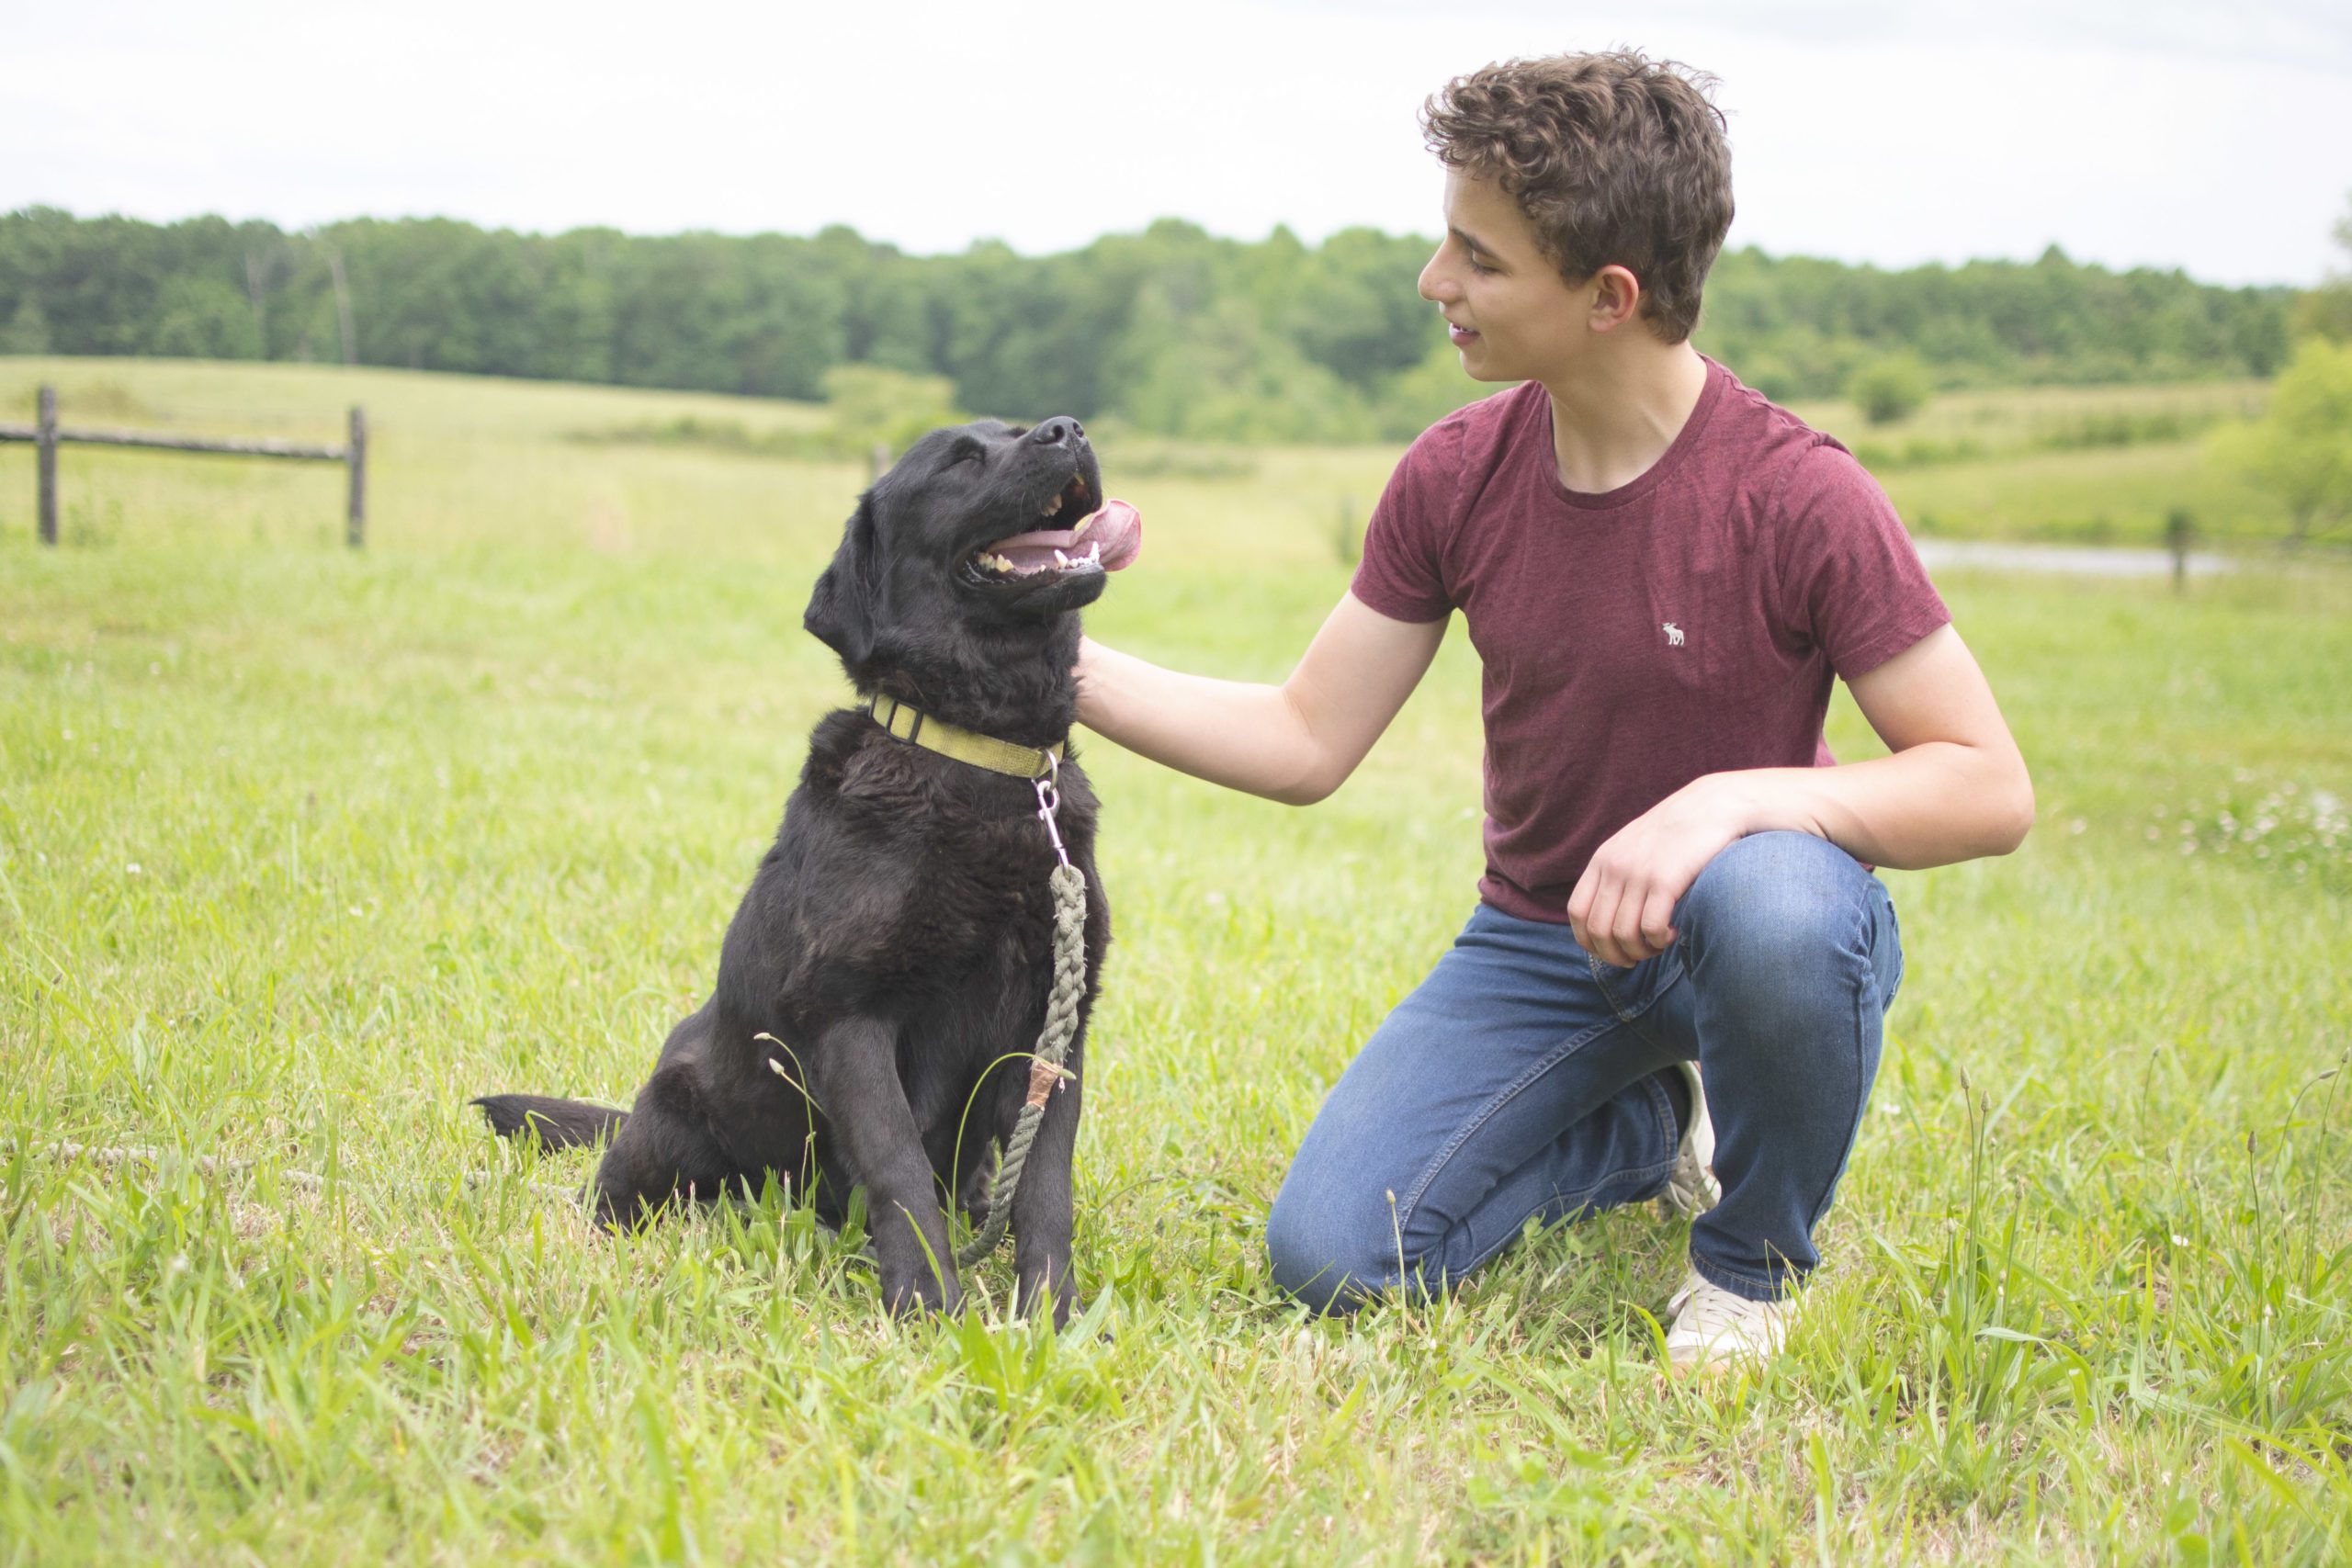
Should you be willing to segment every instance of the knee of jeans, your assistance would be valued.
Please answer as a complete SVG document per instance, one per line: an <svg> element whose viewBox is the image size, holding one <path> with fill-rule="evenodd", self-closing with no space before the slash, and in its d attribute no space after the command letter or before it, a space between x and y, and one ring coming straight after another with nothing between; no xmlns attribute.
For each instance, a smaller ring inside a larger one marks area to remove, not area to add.
<svg viewBox="0 0 2352 1568"><path fill-rule="evenodd" d="M1702 869L1677 914L1694 962L1718 969L1735 968L1762 976L1791 974L1836 953L1854 948L1861 925L1857 901L1870 883L1860 863L1837 845L1805 832L1777 830L1736 840Z"/></svg>
<svg viewBox="0 0 2352 1568"><path fill-rule="evenodd" d="M1393 1246L1385 1255L1371 1241L1375 1232L1393 1237L1394 1225L1380 1223L1340 1193L1302 1191L1294 1176L1277 1195L1267 1220L1265 1235L1273 1281L1283 1292L1320 1313L1346 1312L1357 1305L1367 1292L1384 1288L1396 1263Z"/></svg>

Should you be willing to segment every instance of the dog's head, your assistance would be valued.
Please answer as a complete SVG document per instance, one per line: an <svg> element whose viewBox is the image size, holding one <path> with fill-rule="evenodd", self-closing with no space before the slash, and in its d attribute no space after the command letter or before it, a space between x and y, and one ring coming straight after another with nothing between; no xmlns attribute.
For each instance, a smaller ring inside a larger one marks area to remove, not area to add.
<svg viewBox="0 0 2352 1568"><path fill-rule="evenodd" d="M874 666L899 663L963 632L1040 630L1100 596L1109 572L1129 564L1140 548L1141 523L1131 505L1103 499L1096 457L1077 420L1059 416L1025 428L989 420L933 431L922 437L862 497L833 560L818 581L803 621L808 630L836 650L854 680Z"/></svg>

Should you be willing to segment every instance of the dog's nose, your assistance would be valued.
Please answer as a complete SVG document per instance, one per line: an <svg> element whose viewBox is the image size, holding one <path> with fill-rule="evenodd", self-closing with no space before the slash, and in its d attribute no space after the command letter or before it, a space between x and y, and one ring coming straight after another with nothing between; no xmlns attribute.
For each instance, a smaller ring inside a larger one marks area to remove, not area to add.
<svg viewBox="0 0 2352 1568"><path fill-rule="evenodd" d="M1052 446L1080 439L1084 436L1083 427L1076 419L1067 416L1057 416L1042 422L1032 431L1030 439L1043 445Z"/></svg>

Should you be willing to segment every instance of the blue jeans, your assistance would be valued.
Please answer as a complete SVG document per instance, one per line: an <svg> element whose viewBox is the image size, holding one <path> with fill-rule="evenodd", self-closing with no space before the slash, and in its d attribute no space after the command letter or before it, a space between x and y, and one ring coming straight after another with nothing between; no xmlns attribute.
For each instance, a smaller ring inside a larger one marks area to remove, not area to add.
<svg viewBox="0 0 2352 1568"><path fill-rule="evenodd" d="M1519 1235L1526 1220L1562 1221L1657 1194L1676 1159L1680 1130L1664 1077L1679 1061L1698 1061L1716 1135L1721 1201L1691 1225L1690 1261L1708 1280L1747 1300L1777 1300L1818 1262L1811 1234L1827 1208L1855 1139L1880 1057L1883 1013L1900 986L1902 962L1896 920L1885 886L1839 847L1805 833L1775 830L1736 840L1705 867L1673 912L1678 939L1666 952L1628 970L1602 964L1579 946L1566 925L1530 922L1482 905L1426 980L1391 1012L1327 1099L1295 1158L1267 1222L1273 1277L1282 1289L1320 1310L1345 1310L1373 1292L1459 1281Z"/></svg>

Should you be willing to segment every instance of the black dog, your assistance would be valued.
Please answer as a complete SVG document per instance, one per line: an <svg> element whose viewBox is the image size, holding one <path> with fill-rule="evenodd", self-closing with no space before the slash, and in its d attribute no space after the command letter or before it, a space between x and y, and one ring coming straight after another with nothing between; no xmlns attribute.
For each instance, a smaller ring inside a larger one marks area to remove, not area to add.
<svg viewBox="0 0 2352 1568"><path fill-rule="evenodd" d="M613 1139L595 1178L594 1202L606 1224L625 1226L682 1195L707 1201L775 1176L813 1192L820 1214L837 1223L852 1187L865 1187L885 1303L955 1310L962 1300L940 1193L979 1206L990 1145L1010 1135L1023 1103L1052 978L1051 847L1033 780L928 750L915 722L949 736L957 728L1034 751L1035 773L1056 772L1042 752L1065 745L1074 716L1078 612L1139 548L1139 522L1124 502L1103 504L1097 462L1078 422L1056 417L1027 430L989 421L928 434L863 497L805 612L805 627L834 649L867 706L831 712L815 727L799 785L726 934L712 996L672 1032L631 1111L514 1094L478 1100L503 1135L532 1128L549 1147ZM1019 1306L1050 1296L1057 1325L1070 1312L1071 1152L1083 1089L1070 1078L1050 1096L1012 1209ZM1058 763L1058 834L1087 884L1085 1000L1066 1066L1082 1076L1084 1032L1111 927L1093 858L1098 803L1080 768ZM874 716L876 701L907 705L888 729Z"/></svg>

